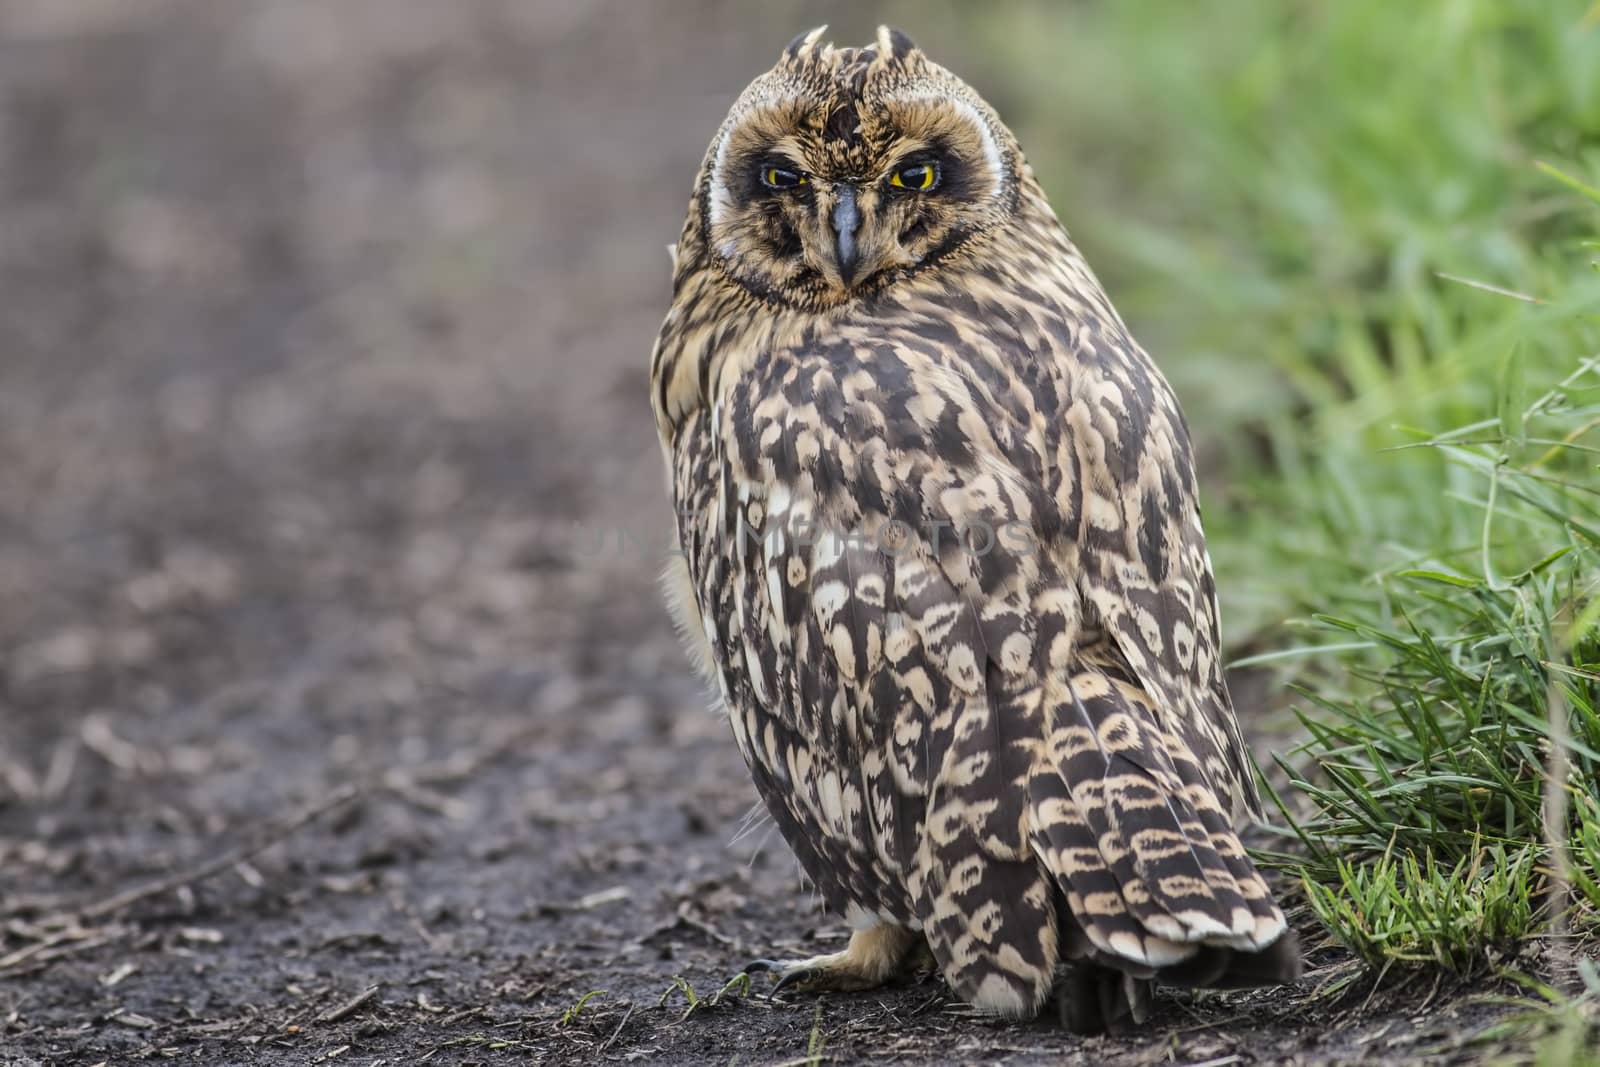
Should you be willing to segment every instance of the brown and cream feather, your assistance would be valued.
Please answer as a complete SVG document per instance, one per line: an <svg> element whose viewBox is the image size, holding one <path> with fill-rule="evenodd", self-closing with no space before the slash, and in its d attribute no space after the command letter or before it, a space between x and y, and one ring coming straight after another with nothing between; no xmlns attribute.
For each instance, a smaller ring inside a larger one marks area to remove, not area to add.
<svg viewBox="0 0 1600 1067"><path fill-rule="evenodd" d="M670 475L681 555L674 567L677 613L725 702L737 742L776 825L830 905L863 929L879 923L921 933L954 990L982 1009L1026 1017L1042 1007L1067 965L1103 969L1115 988L1102 1013L1141 1015L1139 982L1224 985L1292 979L1299 963L1282 915L1234 830L1260 804L1223 675L1214 584L1201 528L1190 437L1172 390L1124 325L1051 209L1011 134L979 96L891 29L863 49L837 49L805 34L740 98L708 150L675 255L674 296L652 359L653 403ZM937 186L907 193L896 177L933 165Z"/></svg>

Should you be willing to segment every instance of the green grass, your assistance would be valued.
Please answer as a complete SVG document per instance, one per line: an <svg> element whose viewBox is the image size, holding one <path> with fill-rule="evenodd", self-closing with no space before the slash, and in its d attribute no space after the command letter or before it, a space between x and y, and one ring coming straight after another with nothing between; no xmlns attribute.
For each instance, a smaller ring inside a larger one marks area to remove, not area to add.
<svg viewBox="0 0 1600 1067"><path fill-rule="evenodd" d="M808 1038L807 1050L805 1062L808 1067L817 1067L824 1062L824 1053L827 1043L826 1037L821 1030L823 1006L819 1001L814 1010L813 1025Z"/></svg>
<svg viewBox="0 0 1600 1067"><path fill-rule="evenodd" d="M1285 840L1277 859L1302 879L1313 910L1356 959L1377 971L1436 971L1467 977L1524 965L1532 936L1570 926L1580 955L1600 930L1600 272L1600 5L1588 0L1329 0L1276 4L1125 2L1025 5L972 17L966 28L994 67L973 72L1018 132L1058 209L1126 316L1181 391L1201 452L1208 528L1230 650L1292 686L1298 735L1274 754Z"/></svg>
<svg viewBox="0 0 1600 1067"><path fill-rule="evenodd" d="M1375 863L1335 858L1326 882L1306 877L1306 892L1316 914L1363 963L1383 970L1397 963L1435 966L1464 977L1475 976L1515 956L1524 938L1535 932L1534 881L1535 849L1526 846L1510 853L1500 846L1486 847L1452 867L1443 867L1431 852L1406 851L1399 860L1387 852Z"/></svg>
<svg viewBox="0 0 1600 1067"><path fill-rule="evenodd" d="M730 1003L749 996L752 984L751 975L744 973L736 975L709 997L703 997L697 994L688 980L681 975L674 975L670 984L660 996L656 1007L664 1008L675 994L681 995L685 1001L686 1007L679 1019L680 1023L686 1021L697 1013L719 1008L727 997Z"/></svg>
<svg viewBox="0 0 1600 1067"><path fill-rule="evenodd" d="M558 1025L563 1026L575 1025L592 999L606 995L607 990L592 990L583 994L571 1005L562 1011Z"/></svg>
<svg viewBox="0 0 1600 1067"><path fill-rule="evenodd" d="M1537 1067L1600 1067L1600 1045L1597 1041L1596 1021L1600 1000L1600 972L1592 961L1585 960L1578 967L1581 989L1574 995L1533 979L1521 978L1519 983L1529 992L1521 997L1498 998L1506 1007L1514 1009L1505 1017L1477 1034L1477 1041L1486 1046L1511 1044L1532 1053L1497 1059L1491 1062L1530 1063Z"/></svg>
<svg viewBox="0 0 1600 1067"><path fill-rule="evenodd" d="M1592 606L1600 599L1600 480L1593 477L1600 451L1600 369L1588 361L1525 409L1519 400L1501 404L1498 416L1426 441L1401 456L1435 454L1476 481L1439 505L1466 509L1479 516L1479 542L1467 552L1437 553L1387 573L1381 608L1314 616L1313 627L1329 636L1308 647L1338 645L1324 671L1301 684L1299 715L1306 741L1280 761L1290 783L1278 806L1302 848L1285 862L1303 877L1314 912L1357 957L1375 967L1428 965L1469 976L1515 959L1520 943L1551 922L1586 929L1600 923L1600 813L1592 793L1600 776L1600 633ZM1565 765L1564 785L1553 790L1550 769ZM1516 371L1500 376L1507 389Z"/></svg>

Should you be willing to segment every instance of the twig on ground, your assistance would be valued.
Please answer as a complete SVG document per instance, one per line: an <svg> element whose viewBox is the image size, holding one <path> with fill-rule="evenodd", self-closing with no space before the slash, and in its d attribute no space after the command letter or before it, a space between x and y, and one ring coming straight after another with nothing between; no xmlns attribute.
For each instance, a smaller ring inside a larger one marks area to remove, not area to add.
<svg viewBox="0 0 1600 1067"><path fill-rule="evenodd" d="M291 835L317 819L350 804L362 795L362 789L354 785L346 785L336 789L315 803L282 820L269 824L250 841L226 851L216 858L100 900L79 910L76 916L81 920L102 919L141 901L205 880L229 869Z"/></svg>
<svg viewBox="0 0 1600 1067"><path fill-rule="evenodd" d="M413 786L443 786L459 783L473 777L481 770L508 752L541 736L542 727L527 726L501 731L497 737L474 749L456 751L444 759L402 772L390 772L401 775L404 781Z"/></svg>
<svg viewBox="0 0 1600 1067"><path fill-rule="evenodd" d="M621 1020L608 1038L597 1048L597 1053L605 1053L617 1039L621 1032L633 1015L636 1005L630 1003L629 1007Z"/></svg>
<svg viewBox="0 0 1600 1067"><path fill-rule="evenodd" d="M131 928L94 926L132 906L161 894L190 892L193 886L231 869L253 887L266 881L247 860L325 816L345 808L362 797L386 793L418 807L457 820L471 813L468 804L430 789L464 781L523 741L529 732L519 729L508 731L485 745L409 771L388 771L372 780L340 786L321 798L285 816L242 831L243 842L202 862L78 907L58 898L21 898L7 903L8 912L44 912L25 934L34 941L0 958L0 975L105 944L127 935ZM135 747L115 736L103 720L91 720L69 750L58 750L43 788L29 769L0 760L0 772L18 795L35 796L65 788L80 744L115 765L137 768L141 754ZM588 895L572 907L585 910L627 898L628 890L619 888Z"/></svg>
<svg viewBox="0 0 1600 1067"><path fill-rule="evenodd" d="M473 811L470 804L458 798L444 795L419 783L412 777L401 771L390 771L383 776L382 783L384 788L398 797L418 808L454 821L461 821L469 817Z"/></svg>
<svg viewBox="0 0 1600 1067"><path fill-rule="evenodd" d="M450 1026L477 1015L483 1015L487 1013L487 1009L481 1005L475 1005L446 1015L439 1019L438 1026L443 1027Z"/></svg>
<svg viewBox="0 0 1600 1067"><path fill-rule="evenodd" d="M16 950L0 958L0 975L19 969L27 964L36 964L104 945L116 939L122 931L111 933L99 930L87 930L76 928L49 935L40 940Z"/></svg>
<svg viewBox="0 0 1600 1067"><path fill-rule="evenodd" d="M379 983L366 988L363 992L341 1004L318 1015L315 1020L320 1023L335 1023L347 1018L363 1008L377 996L381 988Z"/></svg>
<svg viewBox="0 0 1600 1067"><path fill-rule="evenodd" d="M691 912L689 902L685 901L679 905L676 913L677 921L673 925L681 925L686 926L703 934L717 943L727 947L736 947L739 943L733 938L719 931L708 922L695 917Z"/></svg>
<svg viewBox="0 0 1600 1067"><path fill-rule="evenodd" d="M538 914L544 916L557 916L568 913L589 911L606 905L628 900L632 890L625 886L617 886L593 892L571 902L540 902L535 909Z"/></svg>

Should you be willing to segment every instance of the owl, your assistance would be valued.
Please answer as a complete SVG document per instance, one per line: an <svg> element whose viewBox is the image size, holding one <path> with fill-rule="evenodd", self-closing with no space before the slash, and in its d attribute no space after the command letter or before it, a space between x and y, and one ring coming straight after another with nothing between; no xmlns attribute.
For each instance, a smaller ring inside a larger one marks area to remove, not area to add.
<svg viewBox="0 0 1600 1067"><path fill-rule="evenodd" d="M791 990L863 990L888 982L930 955L953 991L980 1011L1027 1019L1053 1003L1065 1025L1087 1033L1144 1022L1154 985L1240 987L1291 981L1300 973L1296 940L1234 828L1261 807L1222 669L1214 582L1201 526L1190 436L1172 389L1132 336L1056 217L1012 134L984 99L887 26L865 48L832 47L819 29L799 36L740 96L706 151L674 257L672 301L652 354L651 397L674 500L678 549L668 573L669 600L726 713L764 805L817 891L854 931L843 951L810 959L754 962Z"/></svg>

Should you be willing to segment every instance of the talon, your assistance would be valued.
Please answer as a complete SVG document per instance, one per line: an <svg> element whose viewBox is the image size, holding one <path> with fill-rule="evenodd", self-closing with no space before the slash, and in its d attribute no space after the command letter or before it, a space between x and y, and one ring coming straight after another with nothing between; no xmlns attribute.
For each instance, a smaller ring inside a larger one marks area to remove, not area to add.
<svg viewBox="0 0 1600 1067"><path fill-rule="evenodd" d="M784 973L770 991L769 996L775 996L792 985L798 985L817 977L817 972L812 968L795 968Z"/></svg>
<svg viewBox="0 0 1600 1067"><path fill-rule="evenodd" d="M914 944L923 940L916 933L903 927L882 924L853 933L848 947L844 951L802 959L756 959L745 965L741 974L773 973L777 979L768 992L769 997L787 991L811 993L860 991L877 988L903 972Z"/></svg>

